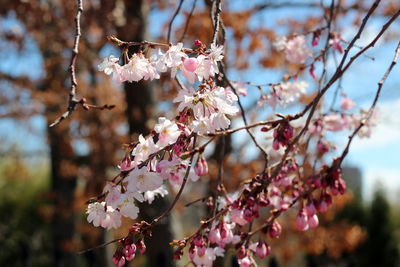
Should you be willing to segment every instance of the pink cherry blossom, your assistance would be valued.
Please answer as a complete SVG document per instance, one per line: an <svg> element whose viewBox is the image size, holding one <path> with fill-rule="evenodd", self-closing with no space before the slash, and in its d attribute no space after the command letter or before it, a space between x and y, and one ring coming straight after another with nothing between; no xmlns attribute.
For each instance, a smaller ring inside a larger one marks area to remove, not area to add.
<svg viewBox="0 0 400 267"><path fill-rule="evenodd" d="M117 71L119 58L116 57L112 55L108 56L110 57L104 59L103 62L98 65L98 70L101 71L105 71L103 72L107 75L110 75Z"/></svg>
<svg viewBox="0 0 400 267"><path fill-rule="evenodd" d="M231 217L232 221L242 226L248 223L248 222L244 217L244 211L239 209L235 209L231 211Z"/></svg>
<svg viewBox="0 0 400 267"><path fill-rule="evenodd" d="M341 109L345 110L349 110L353 109L356 105L354 101L347 97L345 97L341 99L340 104Z"/></svg>
<svg viewBox="0 0 400 267"><path fill-rule="evenodd" d="M343 49L341 43L343 40L340 34L336 32L335 31L332 35L332 37L329 41L329 43L332 47L333 49L338 51L341 55L343 53Z"/></svg>
<svg viewBox="0 0 400 267"><path fill-rule="evenodd" d="M341 131L345 129L350 126L350 122L349 120L345 114L331 113L333 114L331 114L324 116L323 121L325 129L329 131Z"/></svg>
<svg viewBox="0 0 400 267"><path fill-rule="evenodd" d="M126 155L118 166L118 168L122 171L128 171L134 168L136 165L134 161L132 161L130 155Z"/></svg>
<svg viewBox="0 0 400 267"><path fill-rule="evenodd" d="M285 51L286 59L290 62L295 63L299 63L301 64L305 62L308 58L312 56L312 51L307 47L306 42L305 36L300 35L302 36L297 36L293 38L286 42Z"/></svg>

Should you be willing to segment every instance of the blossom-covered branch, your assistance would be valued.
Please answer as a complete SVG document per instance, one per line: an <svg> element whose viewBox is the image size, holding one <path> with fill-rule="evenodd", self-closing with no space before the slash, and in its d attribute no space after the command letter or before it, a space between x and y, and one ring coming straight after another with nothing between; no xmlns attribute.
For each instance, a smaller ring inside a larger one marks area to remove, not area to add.
<svg viewBox="0 0 400 267"><path fill-rule="evenodd" d="M310 68L310 75L316 83L315 91L297 113L285 115L276 113L265 120L250 122L241 101L247 94L246 86L255 84L229 80L224 60L226 51L218 42L218 38L225 39L221 14L222 10L222 1L215 0L211 9L213 28L212 40L209 47L198 40L194 41L193 48L185 48L183 43L130 42L120 40L116 37L109 37L110 41L121 48L121 55L105 58L98 68L117 82L135 82L160 79L162 74L167 73L178 82L177 96L172 101L176 107L176 113L170 117L160 117L149 135L140 135L137 142L131 144L119 166L120 174L106 184L102 194L89 202L87 213L89 222L108 229L121 227L121 217L136 219L140 211L136 202L152 202L157 197L163 197L171 191L176 193L172 204L154 220L134 223L126 236L110 242L120 242L112 260L119 267L134 259L137 250L145 254L145 238L151 236L152 228L164 218L169 215L182 196L186 186L206 177L209 170L205 152L209 145L219 138L223 144L217 160L218 170L215 194L207 195L191 202L187 206L205 202L210 211L191 235L171 243L176 248L174 259L180 259L186 248L191 262L196 266L211 266L218 255L223 257L227 248L235 249L240 266L251 266L254 262L253 256L264 258L272 252L266 240L278 238L282 231L278 218L291 209L297 211L296 226L302 232L319 225L318 215L327 211L334 197L345 193L346 185L341 173L342 163L355 136L367 137L375 123L373 113L383 85L397 61L400 43L396 50L394 59L378 85L378 89L373 103L368 111L360 110L359 114L350 112L357 104L343 93L338 110L325 109L321 102L326 94L360 56L373 47L400 14L400 9L390 17L372 41L350 57L350 52L363 32L367 23L381 1L376 0L368 10L358 30L344 50L343 41L339 33L333 31L335 23L335 1L331 1L329 12L325 19L326 24L312 32L311 48L306 35L295 34L281 38L273 44L289 64L299 64L301 71ZM224 178L225 137L246 130L251 140L261 153L264 167L255 176L243 177L244 182L232 192L225 188L228 179ZM259 105L274 108L278 105L284 107L292 103L300 103L299 99L307 94L308 83L299 79L297 74L286 77L282 82L266 84L271 91L265 95L260 85L255 85L261 92ZM333 147L327 133L351 130L348 143L339 157L334 157L326 163L324 158L330 158ZM328 51L342 56L330 78L327 71L329 55ZM128 57L127 50L128 46L140 46L139 52ZM181 9L182 0L169 23L168 42L173 21ZM244 125L231 129L231 122L240 116ZM315 75L314 66L320 63L322 72L319 78ZM317 45L322 34L326 34L326 40L318 50ZM304 163L309 160L313 162L312 170L306 170ZM259 141L257 137L269 138L272 142L264 144ZM300 146L305 146L307 152L302 156ZM172 190L167 190L167 183Z"/></svg>

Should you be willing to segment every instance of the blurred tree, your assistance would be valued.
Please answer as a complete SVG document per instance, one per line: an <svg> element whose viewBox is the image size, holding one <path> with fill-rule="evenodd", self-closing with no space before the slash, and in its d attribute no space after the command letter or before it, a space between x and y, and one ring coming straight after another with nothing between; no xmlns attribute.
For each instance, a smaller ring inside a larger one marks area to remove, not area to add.
<svg viewBox="0 0 400 267"><path fill-rule="evenodd" d="M399 266L400 261L394 226L390 213L390 207L388 202L382 189L378 189L375 193L373 200L369 209L367 223L366 227L368 234L366 241L361 248L359 256L359 266L372 267L380 266L391 267Z"/></svg>
<svg viewBox="0 0 400 267"><path fill-rule="evenodd" d="M50 215L49 211L50 205L46 198L46 194L48 190L48 174L42 161L35 161L37 168L32 171L18 154L11 157L3 158L0 167L0 248L0 266L28 267L51 266L51 258L48 252L51 248L50 231Z"/></svg>

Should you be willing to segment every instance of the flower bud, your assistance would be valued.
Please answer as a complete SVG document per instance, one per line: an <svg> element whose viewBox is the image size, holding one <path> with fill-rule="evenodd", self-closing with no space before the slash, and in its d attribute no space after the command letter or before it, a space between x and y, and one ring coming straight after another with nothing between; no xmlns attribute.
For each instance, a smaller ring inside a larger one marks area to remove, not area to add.
<svg viewBox="0 0 400 267"><path fill-rule="evenodd" d="M220 242L221 240L221 236L220 232L218 228L216 228L211 230L208 236L209 241L212 243L216 244Z"/></svg>
<svg viewBox="0 0 400 267"><path fill-rule="evenodd" d="M123 267L125 265L126 261L124 256L122 256L118 262L118 267Z"/></svg>
<svg viewBox="0 0 400 267"><path fill-rule="evenodd" d="M270 247L264 242L260 241L257 246L255 252L257 256L261 259L262 259L269 255L270 253Z"/></svg>
<svg viewBox="0 0 400 267"><path fill-rule="evenodd" d="M239 261L240 267L249 267L253 264L252 263L251 259L247 256L246 257L242 259Z"/></svg>
<svg viewBox="0 0 400 267"><path fill-rule="evenodd" d="M314 204L313 201L309 201L305 208L306 210L306 212L309 217L315 214L316 213L316 209Z"/></svg>
<svg viewBox="0 0 400 267"><path fill-rule="evenodd" d="M278 238L280 235L282 231L282 228L278 221L274 220L274 221L268 231L268 235L272 238Z"/></svg>
<svg viewBox="0 0 400 267"><path fill-rule="evenodd" d="M183 254L183 253L182 249L178 249L174 252L173 256L174 260L180 260Z"/></svg>
<svg viewBox="0 0 400 267"><path fill-rule="evenodd" d="M296 219L296 225L299 230L304 231L308 230L309 226L308 223L308 219L307 214L304 208L302 208L299 213Z"/></svg>
<svg viewBox="0 0 400 267"><path fill-rule="evenodd" d="M137 243L137 247L139 250L140 254L144 254L146 251L146 246L143 240L143 239L139 240Z"/></svg>
<svg viewBox="0 0 400 267"><path fill-rule="evenodd" d="M238 251L237 254L237 258L239 259L243 259L246 255L246 250L244 246L241 246Z"/></svg>
<svg viewBox="0 0 400 267"><path fill-rule="evenodd" d="M203 46L203 43L199 40L195 40L194 43L195 46Z"/></svg>
<svg viewBox="0 0 400 267"><path fill-rule="evenodd" d="M121 171L128 171L134 168L135 166L134 162L132 162L129 154L127 154L123 159L118 167Z"/></svg>
<svg viewBox="0 0 400 267"><path fill-rule="evenodd" d="M195 72L199 64L197 58L185 58L183 62L183 65L186 71L191 72Z"/></svg>
<svg viewBox="0 0 400 267"><path fill-rule="evenodd" d="M319 220L317 215L315 214L310 217L308 217L308 225L311 227L309 228L314 228L318 227L319 223Z"/></svg>
<svg viewBox="0 0 400 267"><path fill-rule="evenodd" d="M198 159L194 168L196 175L201 176L203 176L207 174L208 172L208 166L207 162L203 156L200 156Z"/></svg>

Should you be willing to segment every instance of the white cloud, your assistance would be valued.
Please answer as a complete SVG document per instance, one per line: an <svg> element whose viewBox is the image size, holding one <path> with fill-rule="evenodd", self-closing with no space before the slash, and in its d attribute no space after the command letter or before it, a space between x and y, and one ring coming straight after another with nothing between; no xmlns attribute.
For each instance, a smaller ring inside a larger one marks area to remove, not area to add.
<svg viewBox="0 0 400 267"><path fill-rule="evenodd" d="M364 170L363 185L363 192L366 200L369 201L371 200L375 191L380 187L385 191L387 196L389 200L393 202L398 200L398 195L400 191L400 169L391 169L367 168Z"/></svg>
<svg viewBox="0 0 400 267"><path fill-rule="evenodd" d="M379 105L378 112L379 115L377 125L373 130L372 134L370 138L358 138L353 141L351 149L354 151L360 152L364 151L366 152L373 149L377 149L390 145L398 146L400 143L400 98L395 100L385 102Z"/></svg>

